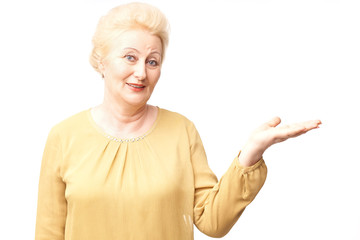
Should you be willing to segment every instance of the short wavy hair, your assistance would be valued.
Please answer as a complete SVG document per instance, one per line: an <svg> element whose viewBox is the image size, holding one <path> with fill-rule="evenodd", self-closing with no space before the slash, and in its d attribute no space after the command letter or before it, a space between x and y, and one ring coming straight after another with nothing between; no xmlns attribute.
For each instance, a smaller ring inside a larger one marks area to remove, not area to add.
<svg viewBox="0 0 360 240"><path fill-rule="evenodd" d="M168 21L164 14L157 8L151 5L143 3L127 3L129 4L120 5L110 10L105 16L101 17L92 40L93 48L90 57L90 63L95 70L100 73L99 65L103 59L105 59L108 55L114 40L121 39L121 34L129 30L140 29L148 31L151 34L160 38L162 45L162 50L161 63L163 60L165 55L165 51L169 41L169 33L170 29Z"/></svg>

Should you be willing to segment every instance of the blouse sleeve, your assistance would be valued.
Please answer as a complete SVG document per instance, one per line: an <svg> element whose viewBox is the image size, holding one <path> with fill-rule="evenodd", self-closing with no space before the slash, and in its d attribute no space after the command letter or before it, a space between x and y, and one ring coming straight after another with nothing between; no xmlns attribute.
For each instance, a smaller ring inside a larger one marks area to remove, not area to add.
<svg viewBox="0 0 360 240"><path fill-rule="evenodd" d="M48 137L43 155L41 166L39 181L37 212L35 234L35 240L64 240L64 234L66 217L67 205L65 197L65 184L60 176L60 163L62 158L61 149L59 138L52 130Z"/></svg>
<svg viewBox="0 0 360 240"><path fill-rule="evenodd" d="M238 157L236 157L227 171L219 181L209 167L203 146L199 135L194 126L193 126L190 134L192 139L190 143L191 147L191 158L194 174L195 188L194 211L194 222L198 229L205 234L212 237L222 237L227 234L244 210L247 205L251 203L263 185L265 181L267 173L267 169L264 160L262 159L252 166L248 167L242 167L239 162Z"/></svg>

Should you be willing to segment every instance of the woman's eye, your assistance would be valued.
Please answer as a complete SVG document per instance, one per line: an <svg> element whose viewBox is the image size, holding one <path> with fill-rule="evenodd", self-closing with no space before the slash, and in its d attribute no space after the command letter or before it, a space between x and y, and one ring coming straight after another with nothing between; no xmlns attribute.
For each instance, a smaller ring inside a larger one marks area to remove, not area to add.
<svg viewBox="0 0 360 240"><path fill-rule="evenodd" d="M134 56L130 55L125 55L125 59L131 62L134 62L136 59Z"/></svg>
<svg viewBox="0 0 360 240"><path fill-rule="evenodd" d="M158 66L158 62L155 60L149 60L148 63L149 64L152 66Z"/></svg>

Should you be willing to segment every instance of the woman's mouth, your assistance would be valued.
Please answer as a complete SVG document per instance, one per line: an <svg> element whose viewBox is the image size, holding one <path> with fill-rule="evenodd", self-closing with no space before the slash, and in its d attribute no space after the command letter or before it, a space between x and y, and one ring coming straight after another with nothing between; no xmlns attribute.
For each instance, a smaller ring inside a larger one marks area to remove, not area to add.
<svg viewBox="0 0 360 240"><path fill-rule="evenodd" d="M131 89L135 91L140 91L145 88L145 86L141 84L125 83L129 86L130 86Z"/></svg>

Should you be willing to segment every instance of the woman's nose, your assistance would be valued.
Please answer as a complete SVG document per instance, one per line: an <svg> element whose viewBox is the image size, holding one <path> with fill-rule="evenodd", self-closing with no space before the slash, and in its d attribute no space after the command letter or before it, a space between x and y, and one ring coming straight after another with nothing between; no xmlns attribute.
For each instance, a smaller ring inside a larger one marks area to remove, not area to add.
<svg viewBox="0 0 360 240"><path fill-rule="evenodd" d="M139 80L144 80L146 77L146 64L144 62L138 61L135 66L134 72L134 76Z"/></svg>

